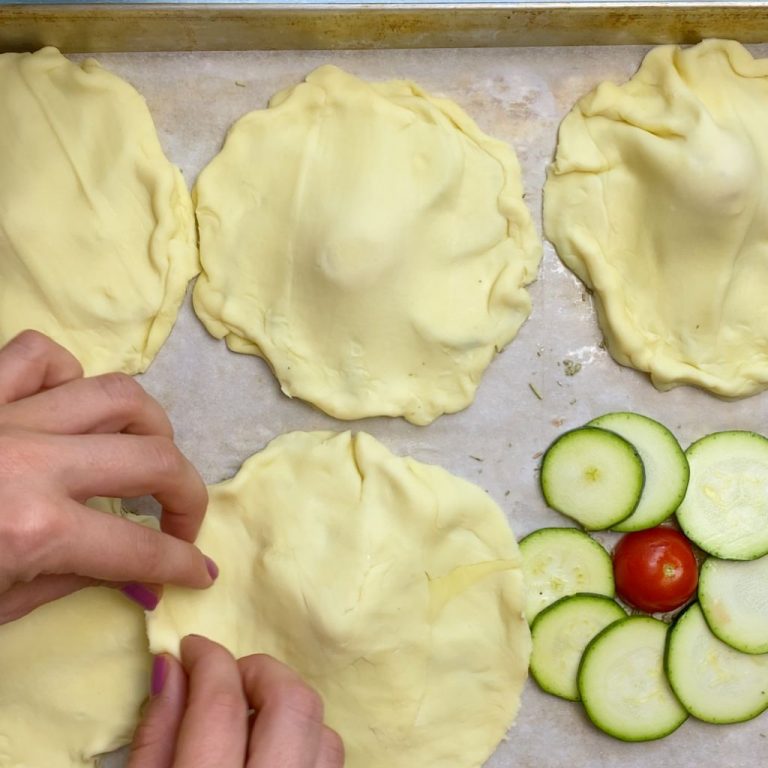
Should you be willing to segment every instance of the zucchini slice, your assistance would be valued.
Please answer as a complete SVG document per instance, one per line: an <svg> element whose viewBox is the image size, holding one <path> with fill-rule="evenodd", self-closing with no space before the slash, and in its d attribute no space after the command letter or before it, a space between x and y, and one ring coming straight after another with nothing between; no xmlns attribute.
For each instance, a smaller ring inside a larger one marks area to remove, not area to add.
<svg viewBox="0 0 768 768"><path fill-rule="evenodd" d="M739 651L750 654L768 653L768 555L752 561L727 561L714 558L707 559L701 567L699 578L698 597L706 621L713 634L722 641Z"/></svg>
<svg viewBox="0 0 768 768"><path fill-rule="evenodd" d="M634 512L626 519L613 526L613 531L630 532L651 528L661 523L673 514L684 498L689 480L689 467L685 454L672 432L663 425L648 417L633 412L613 412L589 422L589 426L594 426L614 432L630 442L639 454L645 470L645 482L640 500Z"/></svg>
<svg viewBox="0 0 768 768"><path fill-rule="evenodd" d="M685 534L704 551L719 558L733 560L753 560L768 553L768 440L756 433L743 431L726 431L709 435L692 444L687 451L691 474L687 493L677 512L677 519Z"/></svg>
<svg viewBox="0 0 768 768"><path fill-rule="evenodd" d="M583 592L599 594L613 597L615 593L612 562L609 554L601 545L584 532L574 528L544 528L530 534L520 541L520 547L526 591L526 619L530 624L541 610L565 596Z"/></svg>
<svg viewBox="0 0 768 768"><path fill-rule="evenodd" d="M583 655L578 675L578 686L587 715L598 728L619 739L626 741L646 741L662 738L677 729L687 718L688 714L671 689L664 672L664 652L668 628L666 624L654 618L636 616L623 619L607 627L590 642Z"/></svg>
<svg viewBox="0 0 768 768"><path fill-rule="evenodd" d="M754 655L740 653L715 637L708 627L699 604L694 602L678 619L670 631L666 652L665 663L670 684L683 705L692 716L709 723L730 723L741 722L754 718L768 708L768 654Z"/></svg>
<svg viewBox="0 0 768 768"><path fill-rule="evenodd" d="M588 530L600 530L610 528L631 515L640 499L644 483L644 471L643 464L635 448L626 440L614 432L588 426L564 433L548 448L542 460L540 479L542 491L547 504L553 509L575 520Z"/></svg>
<svg viewBox="0 0 768 768"><path fill-rule="evenodd" d="M546 692L565 699L575 701L579 700L577 680L580 661L587 644L601 631L611 624L626 617L625 612L613 598L592 594L578 594L562 598L539 613L531 627L532 647L530 670L533 677L541 688Z"/></svg>

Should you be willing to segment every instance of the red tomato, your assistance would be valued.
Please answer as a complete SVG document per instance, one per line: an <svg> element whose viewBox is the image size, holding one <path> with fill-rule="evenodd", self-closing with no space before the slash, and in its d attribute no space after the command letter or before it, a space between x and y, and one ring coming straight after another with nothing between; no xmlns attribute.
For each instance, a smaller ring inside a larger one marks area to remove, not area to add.
<svg viewBox="0 0 768 768"><path fill-rule="evenodd" d="M618 595L623 601L636 608L649 613L671 611L685 604L695 593L698 581L698 565L690 542L680 531L667 527L657 527L652 529L627 534L618 543L613 552L614 575Z"/></svg>

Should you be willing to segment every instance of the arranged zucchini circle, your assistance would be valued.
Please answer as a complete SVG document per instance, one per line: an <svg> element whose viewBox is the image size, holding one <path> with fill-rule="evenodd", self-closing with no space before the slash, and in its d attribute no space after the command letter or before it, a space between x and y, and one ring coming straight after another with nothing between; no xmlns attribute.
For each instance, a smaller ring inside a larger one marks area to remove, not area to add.
<svg viewBox="0 0 768 768"><path fill-rule="evenodd" d="M591 421L589 425L615 432L633 445L642 460L645 474L645 481L641 497L634 511L629 517L613 526L613 530L620 532L632 532L654 527L672 515L684 498L689 480L689 467L685 454L674 435L668 428L651 418L632 412L615 412L606 414Z"/></svg>
<svg viewBox="0 0 768 768"><path fill-rule="evenodd" d="M768 555L752 561L729 561L712 558L707 559L700 570L698 597L706 621L713 634L723 642L743 653L754 654L768 653Z"/></svg>
<svg viewBox="0 0 768 768"><path fill-rule="evenodd" d="M696 718L711 723L730 723L741 722L754 718L768 708L768 654L752 655L739 652L724 643L711 633L698 602L694 603L677 620L670 632L665 659L667 675L673 690L687 711Z"/></svg>
<svg viewBox="0 0 768 768"><path fill-rule="evenodd" d="M547 504L592 531L608 528L627 534L620 544L633 540L633 550L617 548L614 562L600 544L584 532L569 528L549 528L534 532L520 542L529 592L526 610L533 637L531 675L544 691L565 699L581 700L591 721L608 734L628 742L658 739L676 730L689 715L710 723L737 723L755 717L768 708L768 439L750 431L727 431L706 435L683 452L672 432L654 420L634 413L615 411L558 437L543 456L539 481ZM685 593L673 599L671 578L698 574L692 542L711 555L699 569L698 601L683 611L672 626L649 616L629 616L612 598L622 567L643 584L643 601L623 595L645 611L671 610L685 601L696 588L696 579L685 579ZM675 513L683 533L658 525ZM690 554L684 564L679 545L675 550L673 532Z"/></svg>
<svg viewBox="0 0 768 768"><path fill-rule="evenodd" d="M640 500L645 480L643 462L632 444L614 432L595 427L587 426L564 433L548 448L542 460L540 477L541 489L549 507L575 520L588 530L601 530L609 528L631 516Z"/></svg>
<svg viewBox="0 0 768 768"><path fill-rule="evenodd" d="M565 596L583 592L599 594L613 597L615 593L612 561L607 551L586 533L574 528L545 528L534 532L521 540L520 545L527 596L525 613L527 621L531 624L540 611Z"/></svg>
<svg viewBox="0 0 768 768"><path fill-rule="evenodd" d="M677 519L685 534L704 551L719 558L735 560L751 560L768 554L768 440L756 433L743 431L726 431L709 435L692 444L686 452L690 468L690 480L685 497L677 511Z"/></svg>

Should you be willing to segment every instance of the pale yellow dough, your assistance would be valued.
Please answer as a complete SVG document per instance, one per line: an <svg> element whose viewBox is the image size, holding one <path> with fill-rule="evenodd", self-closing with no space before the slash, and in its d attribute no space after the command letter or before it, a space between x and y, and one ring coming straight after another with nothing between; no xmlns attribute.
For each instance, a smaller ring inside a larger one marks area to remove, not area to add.
<svg viewBox="0 0 768 768"><path fill-rule="evenodd" d="M145 100L127 83L90 60L79 65L67 60L54 48L46 48L34 54L0 54L0 326L0 346L26 327L47 333L72 351L90 375L116 369L131 374L145 370L170 332L189 280L198 272L193 210L190 196L179 171L164 157Z"/></svg>
<svg viewBox="0 0 768 768"><path fill-rule="evenodd" d="M147 617L152 651L178 654L180 638L189 633L204 634L222 643L238 656L264 651L293 666L323 695L328 723L342 735L347 749L347 768L465 768L480 766L499 742L516 715L530 652L530 637L523 613L524 597L518 547L500 510L481 489L436 467L394 456L367 433L290 433L273 441L267 449L249 459L233 479L210 488L210 506L197 544L222 566L216 585L204 592L168 587L159 608Z"/></svg>
<svg viewBox="0 0 768 768"><path fill-rule="evenodd" d="M650 373L653 382L659 389L690 383L727 397L748 396L768 386L768 79L768 60L756 60L738 43L712 39L686 51L669 45L651 50L634 78L620 87L606 82L581 100L561 124L556 157L545 188L545 231L565 263L594 291L599 320L612 355L618 362Z"/></svg>
<svg viewBox="0 0 768 768"><path fill-rule="evenodd" d="M535 278L541 247L523 200L519 166L513 151L501 142L487 137L456 103L430 96L412 82L367 83L329 65L310 74L304 83L275 95L268 109L250 113L234 125L221 152L202 173L195 188L203 270L194 293L195 310L210 332L234 350L267 358L285 394L305 399L337 418L348 419L378 415L403 416L416 424L427 424L443 413L459 411L471 403L483 372L497 351L510 342L530 312L529 297L523 286Z"/></svg>
<svg viewBox="0 0 768 768"><path fill-rule="evenodd" d="M88 588L42 607L19 620L0 626L0 768L93 768L95 756L129 743L137 723L141 705L147 694L150 665L142 610L111 588Z"/></svg>

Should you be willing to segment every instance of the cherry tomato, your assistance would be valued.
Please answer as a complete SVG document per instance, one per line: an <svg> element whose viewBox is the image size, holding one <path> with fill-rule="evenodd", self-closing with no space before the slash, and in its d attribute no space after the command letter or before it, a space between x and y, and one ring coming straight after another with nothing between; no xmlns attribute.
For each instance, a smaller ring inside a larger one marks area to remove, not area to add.
<svg viewBox="0 0 768 768"><path fill-rule="evenodd" d="M695 593L698 581L698 565L690 542L680 531L667 527L658 527L627 534L619 541L613 552L614 573L617 593L623 601L636 608L649 613L671 611L685 604Z"/></svg>

